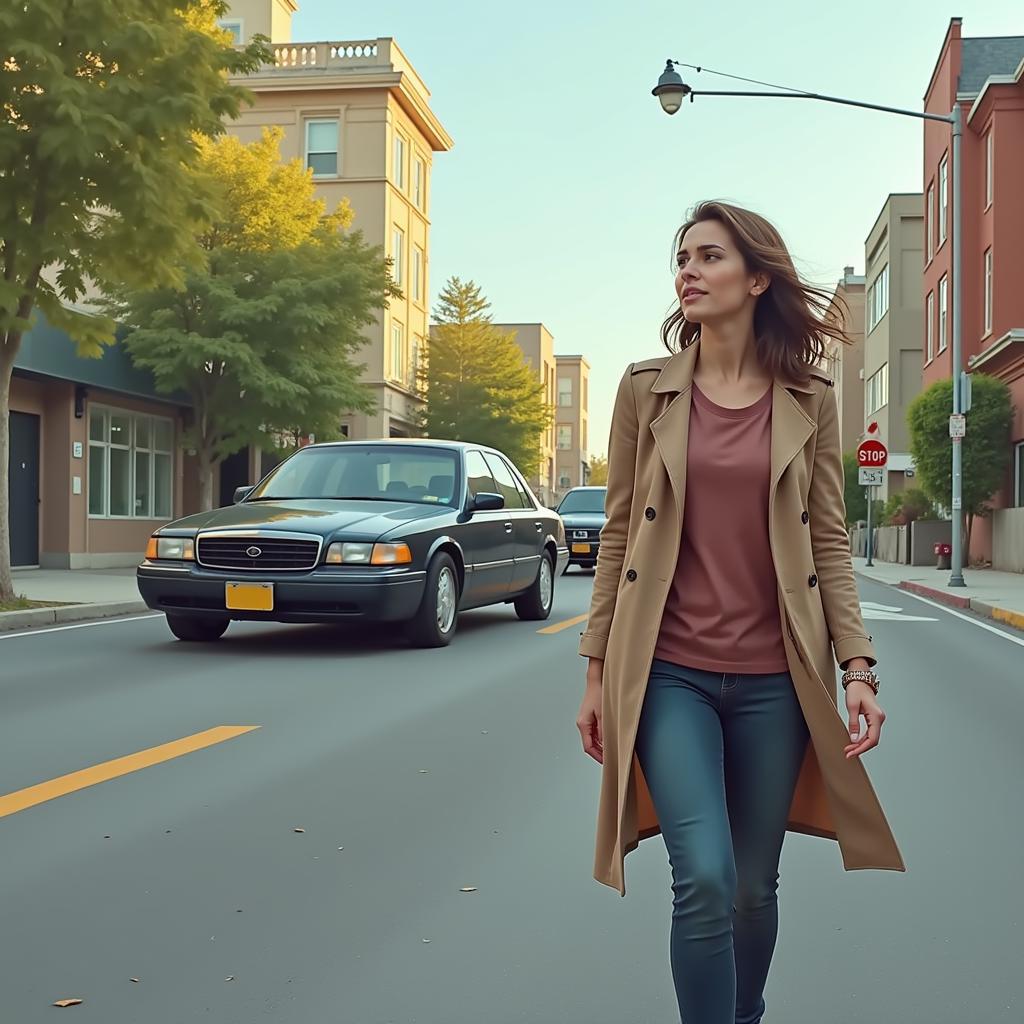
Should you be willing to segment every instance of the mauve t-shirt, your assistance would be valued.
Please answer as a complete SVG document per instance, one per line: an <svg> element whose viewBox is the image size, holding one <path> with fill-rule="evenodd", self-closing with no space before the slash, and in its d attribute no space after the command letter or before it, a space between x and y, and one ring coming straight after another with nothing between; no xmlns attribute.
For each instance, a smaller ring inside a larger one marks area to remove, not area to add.
<svg viewBox="0 0 1024 1024"><path fill-rule="evenodd" d="M689 428L684 522L678 561L663 615L654 657L704 671L755 674L780 673L789 670L782 636L776 577L769 541L768 516L770 472L772 388L754 405L740 409L722 408L693 386Z"/></svg>

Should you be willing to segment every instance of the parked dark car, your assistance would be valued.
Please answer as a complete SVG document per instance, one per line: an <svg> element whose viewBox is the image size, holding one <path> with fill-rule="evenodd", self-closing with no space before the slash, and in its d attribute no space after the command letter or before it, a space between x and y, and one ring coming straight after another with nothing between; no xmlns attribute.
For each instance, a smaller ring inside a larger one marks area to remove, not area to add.
<svg viewBox="0 0 1024 1024"><path fill-rule="evenodd" d="M165 613L172 633L184 641L219 640L231 620L307 623L364 620L405 622L403 633L419 646L444 646L452 640L459 610L512 602L520 619L546 620L552 607L555 577L569 558L560 518L539 504L512 463L498 451L469 443L405 439L311 445L299 450L252 488L239 488L233 506L176 520L153 535L137 574L139 590L148 606Z"/></svg>
<svg viewBox="0 0 1024 1024"><path fill-rule="evenodd" d="M572 564L585 568L593 568L596 564L599 547L600 532L606 522L605 507L606 486L582 486L570 489L563 497L556 510L561 517L569 547L569 558L564 571Z"/></svg>

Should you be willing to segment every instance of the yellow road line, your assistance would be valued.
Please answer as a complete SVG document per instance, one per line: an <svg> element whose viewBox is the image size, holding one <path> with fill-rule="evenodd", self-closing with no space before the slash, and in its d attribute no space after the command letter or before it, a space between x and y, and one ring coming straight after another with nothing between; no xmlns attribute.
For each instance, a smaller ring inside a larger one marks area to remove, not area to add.
<svg viewBox="0 0 1024 1024"><path fill-rule="evenodd" d="M71 793L181 756L234 738L259 728L259 726L219 726L208 730L59 777L0 797L0 818Z"/></svg>
<svg viewBox="0 0 1024 1024"><path fill-rule="evenodd" d="M551 635L581 623L588 619L588 614L583 614L567 620L547 626L538 630L539 634Z"/></svg>

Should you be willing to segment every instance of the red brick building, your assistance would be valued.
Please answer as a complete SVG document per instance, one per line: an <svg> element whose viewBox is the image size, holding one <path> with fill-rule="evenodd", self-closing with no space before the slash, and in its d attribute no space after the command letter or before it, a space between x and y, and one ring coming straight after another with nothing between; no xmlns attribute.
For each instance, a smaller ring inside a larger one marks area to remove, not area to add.
<svg viewBox="0 0 1024 1024"><path fill-rule="evenodd" d="M964 131L962 150L963 368L1003 379L1010 387L1015 409L1012 439L1013 464L994 506L999 510L991 521L976 522L972 538L972 557L993 559L996 567L1024 571L1024 246L1020 243L1024 235L1024 37L963 38L961 19L952 19L925 96L925 111L948 114L958 102L963 115ZM952 375L951 199L952 195L951 134L947 124L924 121L925 266L923 283L925 318L923 387Z"/></svg>

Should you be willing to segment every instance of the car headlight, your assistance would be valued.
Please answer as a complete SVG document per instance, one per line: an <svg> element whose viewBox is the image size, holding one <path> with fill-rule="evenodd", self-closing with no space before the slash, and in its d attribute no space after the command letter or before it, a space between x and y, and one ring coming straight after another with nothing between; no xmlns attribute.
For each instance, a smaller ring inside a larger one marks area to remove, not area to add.
<svg viewBox="0 0 1024 1024"><path fill-rule="evenodd" d="M195 545L193 538L155 536L150 538L147 546L146 555L147 559L195 561Z"/></svg>
<svg viewBox="0 0 1024 1024"><path fill-rule="evenodd" d="M334 542L329 546L325 560L326 564L401 565L411 563L412 559L411 551L407 544Z"/></svg>

